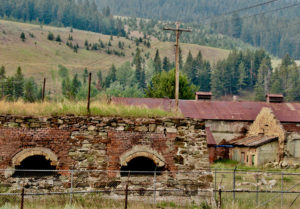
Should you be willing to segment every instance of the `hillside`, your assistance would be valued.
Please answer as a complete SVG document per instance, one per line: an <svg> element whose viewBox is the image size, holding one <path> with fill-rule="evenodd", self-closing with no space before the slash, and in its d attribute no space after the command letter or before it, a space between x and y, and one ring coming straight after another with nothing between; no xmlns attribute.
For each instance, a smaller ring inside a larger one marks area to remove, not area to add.
<svg viewBox="0 0 300 209"><path fill-rule="evenodd" d="M269 53L282 58L288 53L295 59L300 59L300 53L299 36L300 32L299 23L300 18L299 13L300 2L296 0L278 0L268 1L254 0L250 1L244 0L226 0L226 3L219 0L148 0L125 0L121 1L115 0L97 0L98 8L103 8L107 6L111 7L111 12L115 15L146 18L164 21L179 21L187 24L193 24L192 27L195 31L199 29L205 35L210 35L223 34L234 39L229 41L235 43L237 39L258 48L265 48ZM205 38L201 40L195 39L191 35L187 35L189 43L205 44L211 46L222 47L210 42ZM226 44L226 48L230 47L230 44ZM237 46L234 46L228 49L233 49Z"/></svg>
<svg viewBox="0 0 300 209"><path fill-rule="evenodd" d="M120 37L113 37L110 49L124 52L126 56L119 56L111 54L107 54L105 49L95 51L87 50L83 47L86 39L90 43L96 43L101 39L103 43L109 43L110 36L97 33L84 31L73 29L73 32L70 32L70 28L60 28L22 23L0 20L0 65L4 65L9 76L14 73L18 66L20 65L26 77L33 76L39 80L43 77L51 78L51 73L57 70L59 64L63 65L75 72L81 73L85 67L92 72L100 70L106 71L112 64L119 66L128 61L132 61L133 57L131 54L135 52L136 46L135 41ZM212 62L226 58L230 52L226 50L190 44L182 44L181 47L183 51L183 59L187 56L189 50L195 55L201 50L204 58ZM162 42L153 40L149 49L141 43L140 46L143 55L150 52L150 58L154 58L155 50L159 48L161 57L167 56L174 61L174 43L168 42ZM74 50L65 45L70 34L73 38L72 44L79 44L78 54L72 51ZM56 36L59 34L63 42L49 41L47 38L49 31ZM20 37L20 33L25 32L26 39L23 43ZM124 48L122 51L118 46L119 41L124 42Z"/></svg>

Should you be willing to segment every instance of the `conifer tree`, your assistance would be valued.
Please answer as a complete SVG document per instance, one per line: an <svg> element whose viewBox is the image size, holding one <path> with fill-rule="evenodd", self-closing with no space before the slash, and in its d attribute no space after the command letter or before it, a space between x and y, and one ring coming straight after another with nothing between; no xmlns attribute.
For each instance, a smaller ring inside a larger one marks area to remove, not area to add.
<svg viewBox="0 0 300 209"><path fill-rule="evenodd" d="M32 103L36 101L37 100L37 96L38 92L37 85L32 77L30 78L25 81L24 88L24 99L26 102L30 102Z"/></svg>
<svg viewBox="0 0 300 209"><path fill-rule="evenodd" d="M192 75L193 61L193 57L191 51L189 51L186 61L183 68L183 72L187 74L185 75L189 76L187 77L190 78L194 75Z"/></svg>
<svg viewBox="0 0 300 209"><path fill-rule="evenodd" d="M105 84L106 88L109 88L111 83L115 82L116 80L116 68L114 64L112 64L112 65L107 76L106 75Z"/></svg>
<svg viewBox="0 0 300 209"><path fill-rule="evenodd" d="M240 90L244 89L247 85L246 81L247 77L245 66L243 62L241 62L238 68L239 74L239 83L238 81L239 88Z"/></svg>
<svg viewBox="0 0 300 209"><path fill-rule="evenodd" d="M83 84L86 84L87 82L88 76L88 72L87 68L85 68L83 74Z"/></svg>
<svg viewBox="0 0 300 209"><path fill-rule="evenodd" d="M20 36L21 40L24 42L26 38L25 34L24 33L23 31Z"/></svg>
<svg viewBox="0 0 300 209"><path fill-rule="evenodd" d="M9 101L13 101L14 99L14 77L8 77L5 83L4 94L5 95L7 100Z"/></svg>
<svg viewBox="0 0 300 209"><path fill-rule="evenodd" d="M100 69L97 73L97 83L96 88L100 91L103 87L103 81L102 72Z"/></svg>
<svg viewBox="0 0 300 209"><path fill-rule="evenodd" d="M72 83L72 96L75 98L80 89L82 84L81 83L79 79L78 80L78 75L77 73L73 76Z"/></svg>
<svg viewBox="0 0 300 209"><path fill-rule="evenodd" d="M168 58L169 57L164 57L163 62L163 67L162 67L164 71L168 72L171 68L171 64Z"/></svg>
<svg viewBox="0 0 300 209"><path fill-rule="evenodd" d="M0 71L0 95L1 95L0 99L4 97L5 81L6 77L5 73L6 75L5 67L3 66L1 66Z"/></svg>
<svg viewBox="0 0 300 209"><path fill-rule="evenodd" d="M16 74L14 76L14 96L16 100L20 98L21 97L23 97L24 93L24 75L22 73L21 67L18 67Z"/></svg>
<svg viewBox="0 0 300 209"><path fill-rule="evenodd" d="M157 48L154 60L154 67L155 73L160 73L161 71L161 61L159 53L159 51Z"/></svg>

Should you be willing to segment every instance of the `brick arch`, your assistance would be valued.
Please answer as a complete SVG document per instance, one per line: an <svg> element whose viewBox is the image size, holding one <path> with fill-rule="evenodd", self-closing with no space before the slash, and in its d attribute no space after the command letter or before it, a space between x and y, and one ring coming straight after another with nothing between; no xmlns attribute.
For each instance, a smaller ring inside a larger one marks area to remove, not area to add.
<svg viewBox="0 0 300 209"><path fill-rule="evenodd" d="M151 159L157 166L158 167L162 167L166 165L164 157L158 153L158 152L147 146L138 145L136 146L135 146L130 150L124 153L120 156L120 162L121 166L127 166L130 161L135 158L140 157L145 157Z"/></svg>
<svg viewBox="0 0 300 209"><path fill-rule="evenodd" d="M19 166L23 160L31 156L40 155L44 156L47 159L45 160L50 160L51 162L50 164L53 166L57 166L58 164L58 159L55 153L49 149L47 148L35 147L37 148L27 148L21 151L15 155L12 159L12 167Z"/></svg>

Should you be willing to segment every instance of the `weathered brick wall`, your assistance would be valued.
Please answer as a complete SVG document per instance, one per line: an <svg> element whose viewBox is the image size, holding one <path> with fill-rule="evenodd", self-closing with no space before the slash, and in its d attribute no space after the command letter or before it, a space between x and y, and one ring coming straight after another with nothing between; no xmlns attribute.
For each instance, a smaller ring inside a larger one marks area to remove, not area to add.
<svg viewBox="0 0 300 209"><path fill-rule="evenodd" d="M1 173L1 181L13 188L24 185L32 189L44 189L48 191L63 191L70 186L70 172L63 172L54 177L44 177L40 179L14 178L10 169L14 168L14 163L31 154L39 153L38 149L46 148L46 152L41 149L40 153L46 153L49 159L58 162L53 164L60 170L76 169L73 178L74 190L123 188L128 179L120 176L121 162L132 158L131 152L153 157L153 161L160 163L165 163L165 173L156 178L161 188L175 188L211 189L212 177L209 171L209 162L205 131L204 122L199 120L171 118L142 118L132 119L128 118L86 117L67 116L63 117L24 117L7 115L9 116L0 116L0 169L8 170ZM135 177L135 187L145 189L153 187L146 177ZM104 170L104 172L85 172L85 170Z"/></svg>

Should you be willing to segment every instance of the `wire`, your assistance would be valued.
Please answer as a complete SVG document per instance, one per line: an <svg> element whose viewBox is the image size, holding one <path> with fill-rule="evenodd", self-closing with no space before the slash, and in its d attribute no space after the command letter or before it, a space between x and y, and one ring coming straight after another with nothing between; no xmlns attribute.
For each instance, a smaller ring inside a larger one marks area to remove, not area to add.
<svg viewBox="0 0 300 209"><path fill-rule="evenodd" d="M269 4L280 0L272 0L270 1L269 1L261 3L246 7L235 10L228 12L222 14L214 17L208 17L202 20L206 20L219 17L225 16L236 13L247 10L258 7Z"/></svg>
<svg viewBox="0 0 300 209"><path fill-rule="evenodd" d="M278 12L278 11L290 8L295 7L300 5L300 2L299 2L295 4L294 4L279 8L271 10L269 10L262 12L251 15L245 16L240 17L240 19L246 19L248 18L257 16L262 15L268 13L274 12ZM223 19L222 20L214 21L214 23L224 22L228 20L224 19L226 20ZM208 25L211 23L209 22L205 22L207 23L202 23L202 25Z"/></svg>

